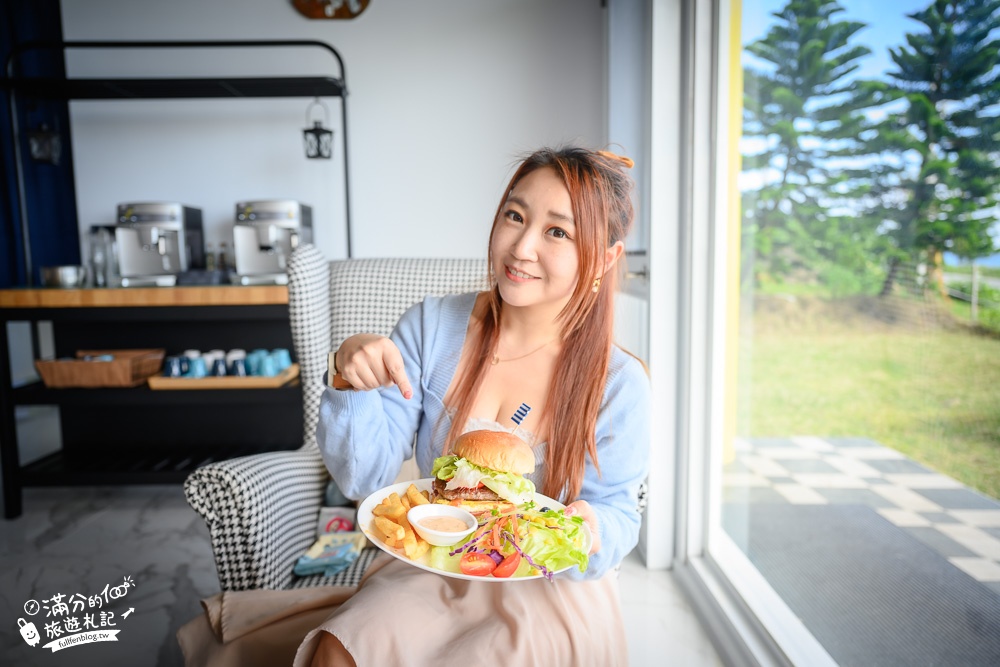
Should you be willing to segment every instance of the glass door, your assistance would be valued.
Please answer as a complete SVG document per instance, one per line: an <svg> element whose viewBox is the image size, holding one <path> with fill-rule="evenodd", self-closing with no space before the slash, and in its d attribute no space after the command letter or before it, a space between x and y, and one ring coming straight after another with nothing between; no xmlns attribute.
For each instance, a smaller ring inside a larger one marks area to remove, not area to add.
<svg viewBox="0 0 1000 667"><path fill-rule="evenodd" d="M780 664L996 664L1000 657L1000 294L1000 249L996 205L1000 189L1000 49L993 40L1000 27L1000 2L901 0L887 5L853 0L693 0L682 3L687 108L682 125L691 140L679 159L689 176L682 189L679 421L679 521L675 567L691 592L719 622L722 652Z"/></svg>

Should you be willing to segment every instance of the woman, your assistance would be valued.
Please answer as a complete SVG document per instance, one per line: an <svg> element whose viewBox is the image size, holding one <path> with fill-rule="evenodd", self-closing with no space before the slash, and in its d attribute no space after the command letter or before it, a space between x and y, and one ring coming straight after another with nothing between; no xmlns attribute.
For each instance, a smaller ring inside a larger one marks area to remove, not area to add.
<svg viewBox="0 0 1000 667"><path fill-rule="evenodd" d="M469 664L486 655L514 665L601 665L628 664L614 569L637 542L640 518L636 508L639 487L648 470L649 384L642 363L612 344L615 271L632 218L630 160L602 151L567 148L534 152L517 169L498 208L489 240L490 291L479 294L428 298L405 312L390 338L361 333L346 339L335 355L336 370L354 391L326 390L321 403L318 442L334 480L348 498L361 499L393 482L416 437L415 455L423 476L463 431L482 428L512 429L510 418L523 402L532 408L516 431L534 448L537 464L533 479L541 493L560 500L587 522L594 537L588 571L563 573L554 580L495 584L465 581L425 572L395 559L375 565L356 594L307 637L298 650L295 665Z"/></svg>

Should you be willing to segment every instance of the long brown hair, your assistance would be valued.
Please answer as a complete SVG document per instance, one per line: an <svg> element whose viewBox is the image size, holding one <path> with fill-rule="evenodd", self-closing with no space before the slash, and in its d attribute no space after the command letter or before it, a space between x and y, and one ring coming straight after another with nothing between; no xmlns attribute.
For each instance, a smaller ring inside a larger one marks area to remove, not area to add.
<svg viewBox="0 0 1000 667"><path fill-rule="evenodd" d="M490 236L490 247L507 198L520 179L537 169L552 168L569 192L576 231L579 274L575 290L560 315L562 347L548 394L557 399L548 401L538 422L547 426L548 439L542 493L565 502L577 498L582 484L587 453L600 473L597 457L595 431L598 412L602 401L613 340L613 308L617 271L604 272L605 251L628 234L634 215L631 197L633 182L626 172L630 161L610 153L575 147L541 149L526 157L513 175L498 206ZM472 341L476 353L455 386L455 413L446 442L451 443L462 433L490 362L498 347L503 305L495 277L491 273L489 307L483 315L478 340ZM593 279L603 277L598 291L593 292ZM490 249L489 266L494 264Z"/></svg>

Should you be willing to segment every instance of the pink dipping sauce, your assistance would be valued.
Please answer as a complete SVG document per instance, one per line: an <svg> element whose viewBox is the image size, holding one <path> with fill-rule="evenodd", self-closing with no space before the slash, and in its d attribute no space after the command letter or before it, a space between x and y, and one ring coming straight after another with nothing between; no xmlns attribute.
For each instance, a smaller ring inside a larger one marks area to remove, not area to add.
<svg viewBox="0 0 1000 667"><path fill-rule="evenodd" d="M469 526L461 520L453 517L441 516L429 517L423 519L418 522L422 527L432 530L444 532L458 533L470 530Z"/></svg>

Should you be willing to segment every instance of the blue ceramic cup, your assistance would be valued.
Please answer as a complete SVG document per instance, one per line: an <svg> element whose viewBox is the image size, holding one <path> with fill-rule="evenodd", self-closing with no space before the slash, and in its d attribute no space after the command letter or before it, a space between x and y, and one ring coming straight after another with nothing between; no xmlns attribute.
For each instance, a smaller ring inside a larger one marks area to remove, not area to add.
<svg viewBox="0 0 1000 667"><path fill-rule="evenodd" d="M243 377L248 376L246 358L234 358L230 364L229 369L229 374L238 377Z"/></svg>
<svg viewBox="0 0 1000 667"><path fill-rule="evenodd" d="M212 364L211 373L212 376L221 377L228 375L226 363L224 358L215 358Z"/></svg>
<svg viewBox="0 0 1000 667"><path fill-rule="evenodd" d="M279 372L277 363L273 356L267 355L261 359L258 375L265 377L275 377Z"/></svg>
<svg viewBox="0 0 1000 667"><path fill-rule="evenodd" d="M186 349L181 356L182 372L183 376L189 376L191 371L191 362L195 359L201 357L201 351L194 349Z"/></svg>
<svg viewBox="0 0 1000 667"><path fill-rule="evenodd" d="M288 349L283 348L279 348L272 351L271 355L275 360L278 372L284 371L286 369L291 365L290 353Z"/></svg>
<svg viewBox="0 0 1000 667"><path fill-rule="evenodd" d="M167 356L164 363L163 377L181 377L183 374L181 357L175 356Z"/></svg>
<svg viewBox="0 0 1000 667"><path fill-rule="evenodd" d="M266 350L258 349L247 355L246 359L246 363L248 375L256 376L261 375L261 363L264 358L268 357L268 353Z"/></svg>
<svg viewBox="0 0 1000 667"><path fill-rule="evenodd" d="M198 357L190 360L190 366L186 377L199 378L204 378L207 374L207 369L204 357Z"/></svg>
<svg viewBox="0 0 1000 667"><path fill-rule="evenodd" d="M231 370L233 362L237 359L246 359L247 354L245 350L241 349L233 349L225 353L225 358L227 365Z"/></svg>

